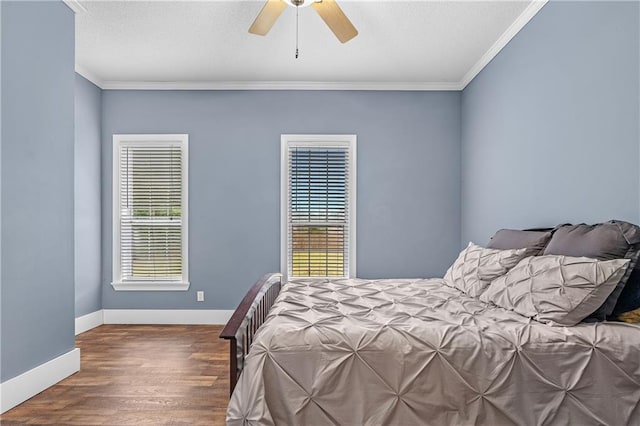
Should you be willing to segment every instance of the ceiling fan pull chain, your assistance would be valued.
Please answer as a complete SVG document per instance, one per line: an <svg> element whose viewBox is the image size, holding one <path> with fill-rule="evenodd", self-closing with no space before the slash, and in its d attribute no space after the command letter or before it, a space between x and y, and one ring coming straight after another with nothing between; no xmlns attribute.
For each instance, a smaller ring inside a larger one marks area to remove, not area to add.
<svg viewBox="0 0 640 426"><path fill-rule="evenodd" d="M299 20L298 17L299 5L296 4L296 48L295 57L297 60L299 55L298 46L298 24Z"/></svg>

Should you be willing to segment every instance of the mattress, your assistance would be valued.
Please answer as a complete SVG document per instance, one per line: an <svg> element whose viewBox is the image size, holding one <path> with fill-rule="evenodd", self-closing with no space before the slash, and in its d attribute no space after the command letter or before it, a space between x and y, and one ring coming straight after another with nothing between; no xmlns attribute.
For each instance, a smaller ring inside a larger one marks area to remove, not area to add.
<svg viewBox="0 0 640 426"><path fill-rule="evenodd" d="M272 425L491 425L602 424L609 425L640 424L640 326L618 322L584 323L571 327L555 327L539 323L515 313L480 301L444 284L442 279L330 280L325 281L299 279L285 283L265 322L256 335L228 408L227 423L231 425L249 424Z"/></svg>

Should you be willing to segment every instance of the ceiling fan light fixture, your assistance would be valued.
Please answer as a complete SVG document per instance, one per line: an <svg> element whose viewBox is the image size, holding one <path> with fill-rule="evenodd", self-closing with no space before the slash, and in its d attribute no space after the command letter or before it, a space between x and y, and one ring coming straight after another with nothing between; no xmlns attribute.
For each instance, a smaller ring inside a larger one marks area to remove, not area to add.
<svg viewBox="0 0 640 426"><path fill-rule="evenodd" d="M321 0L282 0L286 3L291 6L296 7L306 7L312 4L313 3L317 3L323 1Z"/></svg>

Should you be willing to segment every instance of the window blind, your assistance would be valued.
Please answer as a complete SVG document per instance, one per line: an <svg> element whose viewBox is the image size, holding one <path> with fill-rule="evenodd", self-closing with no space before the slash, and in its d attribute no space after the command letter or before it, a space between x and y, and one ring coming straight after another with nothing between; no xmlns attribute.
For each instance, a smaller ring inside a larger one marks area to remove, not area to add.
<svg viewBox="0 0 640 426"><path fill-rule="evenodd" d="M119 199L120 217L120 265L122 281L133 280L180 280L182 276L183 261L182 244L182 219L183 215L182 196L183 187L182 176L183 161L181 145L172 143L160 144L145 144L121 145L120 150L120 195Z"/></svg>
<svg viewBox="0 0 640 426"><path fill-rule="evenodd" d="M345 277L349 275L348 267L349 263L349 213L348 209L349 185L349 150L345 147L289 147L288 193L288 277Z"/></svg>

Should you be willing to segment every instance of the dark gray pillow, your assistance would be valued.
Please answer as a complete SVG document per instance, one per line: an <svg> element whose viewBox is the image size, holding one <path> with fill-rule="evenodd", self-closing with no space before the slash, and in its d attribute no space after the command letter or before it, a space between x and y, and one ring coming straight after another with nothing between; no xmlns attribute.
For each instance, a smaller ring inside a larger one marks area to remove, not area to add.
<svg viewBox="0 0 640 426"><path fill-rule="evenodd" d="M544 255L559 255L595 258L601 260L607 260L625 258L630 246L640 242L640 227L626 222L611 221L605 223L590 225L583 224L562 226L555 231L551 240L544 250Z"/></svg>
<svg viewBox="0 0 640 426"><path fill-rule="evenodd" d="M501 249L514 249L527 248L526 257L540 254L545 248L552 237L552 231L545 232L541 231L523 230L501 229L492 237L486 248Z"/></svg>
<svg viewBox="0 0 640 426"><path fill-rule="evenodd" d="M605 223L590 225L583 224L562 226L557 229L543 253L545 255L561 255L577 257L587 257L601 260L622 259L630 259L631 263L626 273L604 303L591 317L601 319L612 314L618 299L634 268L637 261L640 247L640 227L627 222L619 221L610 221Z"/></svg>

